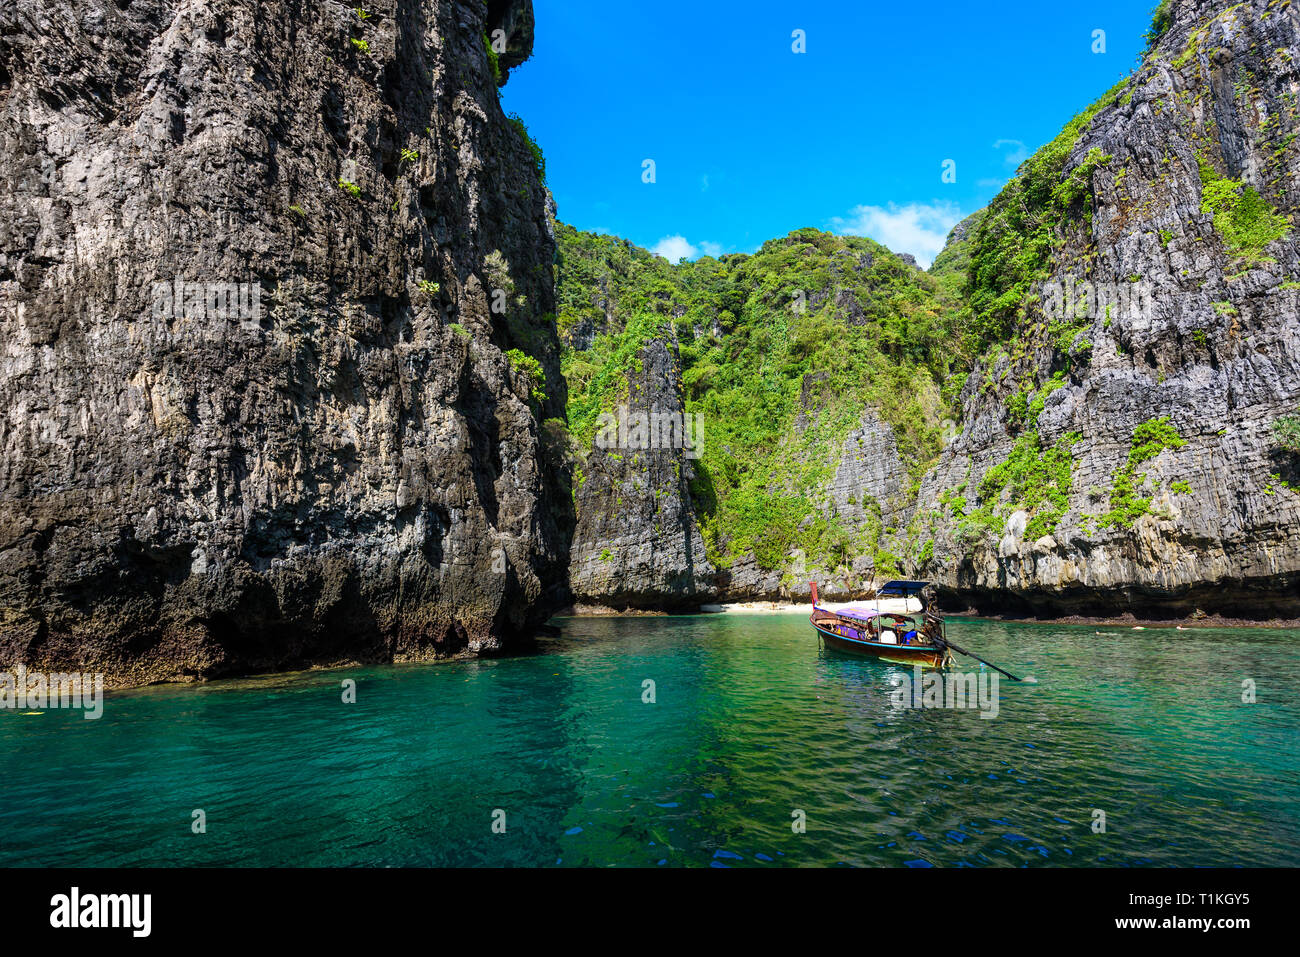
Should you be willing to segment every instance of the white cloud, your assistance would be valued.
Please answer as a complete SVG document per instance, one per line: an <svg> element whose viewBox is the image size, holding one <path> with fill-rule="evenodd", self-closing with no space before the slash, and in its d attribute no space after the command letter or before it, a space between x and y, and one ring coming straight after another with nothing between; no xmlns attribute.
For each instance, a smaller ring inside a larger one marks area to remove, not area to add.
<svg viewBox="0 0 1300 957"><path fill-rule="evenodd" d="M1010 150L1004 158L1006 164L1009 168L1017 169L1030 155L1026 146L1022 141L1011 139L999 139L993 143L993 149L998 150L1010 147Z"/></svg>
<svg viewBox="0 0 1300 957"><path fill-rule="evenodd" d="M913 203L901 206L891 203L887 208L875 206L857 206L845 217L836 217L831 220L831 227L837 234L868 236L897 253L910 253L925 268L929 267L935 257L944 247L948 233L963 217L958 207L950 202L937 202L932 204Z"/></svg>
<svg viewBox="0 0 1300 957"><path fill-rule="evenodd" d="M664 258L675 264L682 259L694 260L703 255L717 257L722 255L723 247L718 243L706 241L702 241L697 245L693 244L681 235L671 235L661 239L649 250L654 254Z"/></svg>
<svg viewBox="0 0 1300 957"><path fill-rule="evenodd" d="M699 250L681 235L672 235L661 239L649 250L654 254L675 263L682 259L695 259L699 254Z"/></svg>

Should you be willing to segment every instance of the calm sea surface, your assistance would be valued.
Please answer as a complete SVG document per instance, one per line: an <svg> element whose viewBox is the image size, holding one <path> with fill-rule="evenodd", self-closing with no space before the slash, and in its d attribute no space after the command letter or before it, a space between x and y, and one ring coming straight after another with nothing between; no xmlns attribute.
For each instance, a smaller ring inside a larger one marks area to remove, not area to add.
<svg viewBox="0 0 1300 957"><path fill-rule="evenodd" d="M569 619L535 656L490 661L350 669L110 694L99 721L75 711L0 714L0 865L593 866L1037 866L1300 865L1300 633L1270 630L1132 630L951 621L950 638L1037 683L1000 682L997 718L981 719L979 710L897 709L889 695L910 670L825 652L800 615L727 616L662 619ZM357 682L357 703L343 704L341 684ZM193 810L206 813L207 832L191 833ZM1256 682L1257 703L1241 702L1245 679ZM1094 811L1105 812L1105 833L1093 833ZM643 703L647 680L656 702Z"/></svg>

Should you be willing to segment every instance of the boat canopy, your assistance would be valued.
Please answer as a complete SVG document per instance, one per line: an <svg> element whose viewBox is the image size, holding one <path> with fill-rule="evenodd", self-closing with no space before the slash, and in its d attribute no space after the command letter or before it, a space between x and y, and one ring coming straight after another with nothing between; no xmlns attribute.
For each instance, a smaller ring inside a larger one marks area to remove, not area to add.
<svg viewBox="0 0 1300 957"><path fill-rule="evenodd" d="M930 583L925 581L911 581L902 580L888 582L877 590L877 595L881 597L894 596L909 598L919 595Z"/></svg>
<svg viewBox="0 0 1300 957"><path fill-rule="evenodd" d="M868 623L878 616L916 620L916 614L922 610L918 601L914 606L909 600L889 599L883 608L878 601L876 607L857 605L843 606L836 609L823 609L826 613L839 617Z"/></svg>
<svg viewBox="0 0 1300 957"><path fill-rule="evenodd" d="M858 606L851 606L841 608L831 613L841 617L850 618L863 621L867 621L881 613L878 609L869 608Z"/></svg>

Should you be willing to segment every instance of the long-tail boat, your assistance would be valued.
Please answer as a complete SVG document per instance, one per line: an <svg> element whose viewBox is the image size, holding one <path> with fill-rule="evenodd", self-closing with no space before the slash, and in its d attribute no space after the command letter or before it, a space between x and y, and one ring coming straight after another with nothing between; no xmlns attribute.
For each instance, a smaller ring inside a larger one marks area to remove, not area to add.
<svg viewBox="0 0 1300 957"><path fill-rule="evenodd" d="M869 603L832 610L820 606L817 583L811 582L813 609L809 620L827 648L850 654L871 657L894 663L942 668L951 661L943 617L926 610L921 594L929 582L891 581L877 589L874 606Z"/></svg>

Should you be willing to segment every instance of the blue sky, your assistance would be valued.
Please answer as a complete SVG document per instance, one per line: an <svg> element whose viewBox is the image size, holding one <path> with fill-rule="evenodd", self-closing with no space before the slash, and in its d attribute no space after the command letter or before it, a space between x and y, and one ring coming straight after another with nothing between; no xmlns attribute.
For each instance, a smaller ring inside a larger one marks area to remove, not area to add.
<svg viewBox="0 0 1300 957"><path fill-rule="evenodd" d="M514 71L502 95L504 109L520 114L543 149L560 219L582 229L613 233L672 258L753 250L766 240L805 226L869 236L928 264L953 223L987 204L1020 162L1134 67L1155 0L1102 0L1059 6L1038 0L892 2L717 0L599 3L589 0L534 0L537 24L534 57ZM942 182L944 160L955 160L956 183ZM805 31L806 53L793 53L793 31ZM656 182L643 183L643 162L654 160ZM1093 53L1095 30L1105 30L1105 53Z"/></svg>

